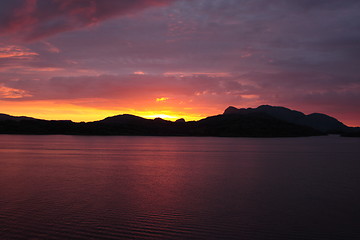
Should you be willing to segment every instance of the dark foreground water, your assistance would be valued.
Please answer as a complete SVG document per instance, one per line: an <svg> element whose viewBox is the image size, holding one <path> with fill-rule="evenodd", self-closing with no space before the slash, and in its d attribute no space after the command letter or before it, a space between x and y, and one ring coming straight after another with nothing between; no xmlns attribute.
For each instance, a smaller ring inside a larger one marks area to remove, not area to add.
<svg viewBox="0 0 360 240"><path fill-rule="evenodd" d="M145 137L92 137L70 136L18 136L0 135L0 239L121 239L128 238L175 239L287 239L334 239L339 240L360 239L360 139L331 136L327 137L263 139L239 138Z"/></svg>

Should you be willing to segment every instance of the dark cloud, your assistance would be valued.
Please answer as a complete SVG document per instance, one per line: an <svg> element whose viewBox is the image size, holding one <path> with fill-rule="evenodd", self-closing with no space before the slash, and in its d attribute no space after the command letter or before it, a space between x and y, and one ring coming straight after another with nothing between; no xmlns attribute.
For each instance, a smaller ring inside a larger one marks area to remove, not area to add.
<svg viewBox="0 0 360 240"><path fill-rule="evenodd" d="M170 4L173 0L83 0L4 0L0 2L0 35L13 34L20 36L24 39L29 41L39 39L57 34L63 32L80 28L92 25L116 16L130 14L143 9L154 6L160 6Z"/></svg>

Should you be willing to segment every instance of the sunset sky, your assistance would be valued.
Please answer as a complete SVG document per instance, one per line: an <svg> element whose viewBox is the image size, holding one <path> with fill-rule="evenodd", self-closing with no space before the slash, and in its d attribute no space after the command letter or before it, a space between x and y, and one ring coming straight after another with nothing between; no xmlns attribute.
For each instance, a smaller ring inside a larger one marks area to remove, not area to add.
<svg viewBox="0 0 360 240"><path fill-rule="evenodd" d="M306 113L319 112L328 114L351 126L360 126L360 0L172 0L0 0L0 113L50 119L70 119L74 121L91 121L114 115L128 113L149 118L160 117L174 120L181 117L192 120L222 113L230 105L237 107L256 107L263 104L289 107Z"/></svg>

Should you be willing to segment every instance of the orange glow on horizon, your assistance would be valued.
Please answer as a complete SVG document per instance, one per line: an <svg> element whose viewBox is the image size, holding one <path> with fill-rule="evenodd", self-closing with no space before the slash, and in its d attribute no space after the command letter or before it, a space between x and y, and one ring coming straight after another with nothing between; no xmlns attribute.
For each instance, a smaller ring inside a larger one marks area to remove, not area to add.
<svg viewBox="0 0 360 240"><path fill-rule="evenodd" d="M16 116L24 116L47 120L71 120L75 122L88 122L101 120L107 117L125 114L130 114L149 119L160 118L167 120L174 121L178 119L183 118L187 121L199 120L205 117L205 115L188 112L177 112L170 110L149 110L148 106L146 110L138 110L125 108L111 109L106 109L99 107L89 107L77 105L70 102L62 101L63 102L55 101L26 101L20 102L16 101L0 101L0 113Z"/></svg>
<svg viewBox="0 0 360 240"><path fill-rule="evenodd" d="M221 114L227 106L219 105L210 107L200 103L195 105L191 101L191 106L187 105L176 105L175 103L161 102L165 104L159 104L153 100L148 102L140 102L136 105L131 105L114 101L103 102L99 99L63 100L42 100L22 101L20 97L16 99L0 100L0 113L7 114L14 116L24 116L48 120L71 120L75 122L88 122L100 120L108 117L125 114L129 114L134 115L148 119L160 118L172 121L182 118L188 121L196 121L211 116ZM355 115L345 118L334 113L327 114L334 117L348 126L355 127L360 125ZM247 107L256 107L262 104L247 104ZM302 109L292 105L292 109ZM130 106L126 108L118 106ZM308 114L312 112L305 112Z"/></svg>
<svg viewBox="0 0 360 240"><path fill-rule="evenodd" d="M151 119L160 118L165 120L174 121L181 118L185 119L187 121L193 121L202 119L203 117L199 115L193 114L178 113L167 111L153 112L155 111L145 111L143 112L139 111L141 112L136 112L133 114L144 118Z"/></svg>

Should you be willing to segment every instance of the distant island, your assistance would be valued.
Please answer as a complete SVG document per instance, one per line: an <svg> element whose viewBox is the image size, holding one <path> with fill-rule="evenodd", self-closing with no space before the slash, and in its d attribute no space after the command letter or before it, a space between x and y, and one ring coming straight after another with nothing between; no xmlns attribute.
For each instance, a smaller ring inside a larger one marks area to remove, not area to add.
<svg viewBox="0 0 360 240"><path fill-rule="evenodd" d="M37 134L92 135L124 135L147 136L206 136L229 137L290 137L317 136L331 134L339 134L343 136L354 137L360 137L360 128L349 127L334 118L324 114L319 113L315 113L307 115L301 112L282 107L263 105L256 108L238 108L230 106L222 114L205 118L198 121L191 121L187 122L183 119L179 119L174 122L161 119L162 118L149 119L127 114L108 117L100 121L76 123L69 120L44 120L27 117L17 117L4 114L0 114L0 134Z"/></svg>

